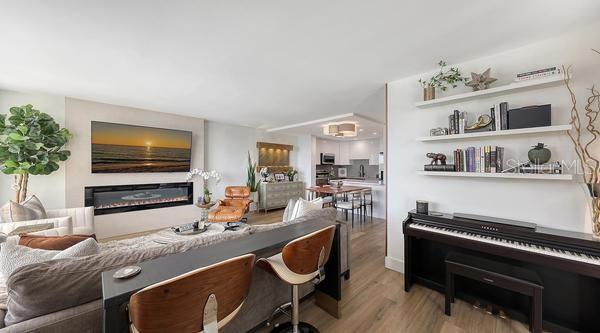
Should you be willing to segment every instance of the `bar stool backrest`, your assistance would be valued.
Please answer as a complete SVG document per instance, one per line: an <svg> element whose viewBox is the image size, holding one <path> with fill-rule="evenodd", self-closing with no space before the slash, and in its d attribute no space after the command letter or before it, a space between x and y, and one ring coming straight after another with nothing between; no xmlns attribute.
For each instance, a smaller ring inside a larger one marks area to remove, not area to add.
<svg viewBox="0 0 600 333"><path fill-rule="evenodd" d="M333 241L336 226L334 225L294 240L286 245L282 251L282 257L285 264L291 271L297 274L310 274L317 271L328 261Z"/></svg>
<svg viewBox="0 0 600 333"><path fill-rule="evenodd" d="M241 307L249 291L255 258L255 254L247 254L189 272L168 280L147 287L130 296L129 313L133 331L142 333L167 332L217 332L217 328L225 325L234 317Z"/></svg>

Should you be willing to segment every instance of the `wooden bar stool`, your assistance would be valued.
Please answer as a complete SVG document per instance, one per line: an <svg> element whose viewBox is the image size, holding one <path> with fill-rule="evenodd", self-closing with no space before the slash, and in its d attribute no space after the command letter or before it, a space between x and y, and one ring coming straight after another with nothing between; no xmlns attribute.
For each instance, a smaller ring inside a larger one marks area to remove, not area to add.
<svg viewBox="0 0 600 333"><path fill-rule="evenodd" d="M239 311L243 304L249 291L255 258L255 254L247 254L189 272L173 278L147 287L130 296L129 311L131 333L180 332L192 332L217 333L219 329L231 321Z"/></svg>
<svg viewBox="0 0 600 333"><path fill-rule="evenodd" d="M283 248L282 252L268 258L262 258L257 261L257 265L268 272L275 275L285 282L292 285L291 306L292 310L291 321L275 327L271 332L314 333L319 333L318 329L307 323L299 322L299 286L308 282L319 283L325 278L324 267L329 258L336 227L333 225L297 239L289 243Z"/></svg>

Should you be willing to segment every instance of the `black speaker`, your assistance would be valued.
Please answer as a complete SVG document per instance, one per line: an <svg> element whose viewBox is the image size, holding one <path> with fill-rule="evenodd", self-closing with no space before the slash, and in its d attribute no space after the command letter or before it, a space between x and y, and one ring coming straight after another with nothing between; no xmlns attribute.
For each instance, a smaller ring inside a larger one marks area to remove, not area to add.
<svg viewBox="0 0 600 333"><path fill-rule="evenodd" d="M551 104L530 106L521 108L508 110L507 115L508 125L508 129L530 128L535 127L551 126Z"/></svg>

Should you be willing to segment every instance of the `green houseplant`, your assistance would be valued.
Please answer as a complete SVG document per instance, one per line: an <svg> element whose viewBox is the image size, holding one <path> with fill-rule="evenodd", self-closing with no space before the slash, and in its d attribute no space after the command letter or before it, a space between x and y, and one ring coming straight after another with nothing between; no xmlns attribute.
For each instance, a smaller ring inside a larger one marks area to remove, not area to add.
<svg viewBox="0 0 600 333"><path fill-rule="evenodd" d="M247 170L247 181L246 185L250 188L252 202L251 207L252 212L257 209L258 197L258 189L259 183L256 179L257 167L257 162L253 162L249 151L248 151L246 172Z"/></svg>
<svg viewBox="0 0 600 333"><path fill-rule="evenodd" d="M467 78L463 77L458 68L452 67L448 70L444 71L444 69L447 65L445 61L441 60L438 64L440 68L439 72L428 79L419 79L418 81L422 86L424 90L424 101L435 99L435 89L438 88L443 91L447 91L448 87L456 88L459 82L463 82L467 80Z"/></svg>
<svg viewBox="0 0 600 333"><path fill-rule="evenodd" d="M70 151L62 149L72 136L67 129L63 128L49 115L34 109L32 105L23 106L10 108L8 115L0 114L0 169L4 174L13 175L15 180L13 188L16 192L16 202L22 202L26 199L29 175L47 175L59 169L59 162L67 160L70 155Z"/></svg>

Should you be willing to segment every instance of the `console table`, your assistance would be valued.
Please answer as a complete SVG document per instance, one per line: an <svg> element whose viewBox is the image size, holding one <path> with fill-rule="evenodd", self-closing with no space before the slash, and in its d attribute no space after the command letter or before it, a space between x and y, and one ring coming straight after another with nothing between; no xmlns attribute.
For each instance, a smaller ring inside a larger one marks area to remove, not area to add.
<svg viewBox="0 0 600 333"><path fill-rule="evenodd" d="M340 237L339 226L336 222L316 221L308 221L246 236L196 249L143 262L137 265L143 269L140 274L130 279L122 280L113 279L113 275L118 269L102 272L103 304L104 311L103 320L103 333L113 333L129 332L127 306L130 296L134 293L148 286L177 276L201 267L208 266L231 258L250 253L254 253L259 258L268 257L277 253L289 242L295 239L332 225L337 225L329 260L325 267L326 278L316 286L316 304L335 317L340 316L341 286Z"/></svg>
<svg viewBox="0 0 600 333"><path fill-rule="evenodd" d="M300 181L294 181L292 182L266 183L260 183L259 190L259 200L260 204L259 208L268 211L269 209L273 209L286 207L290 199L304 198L304 183Z"/></svg>

